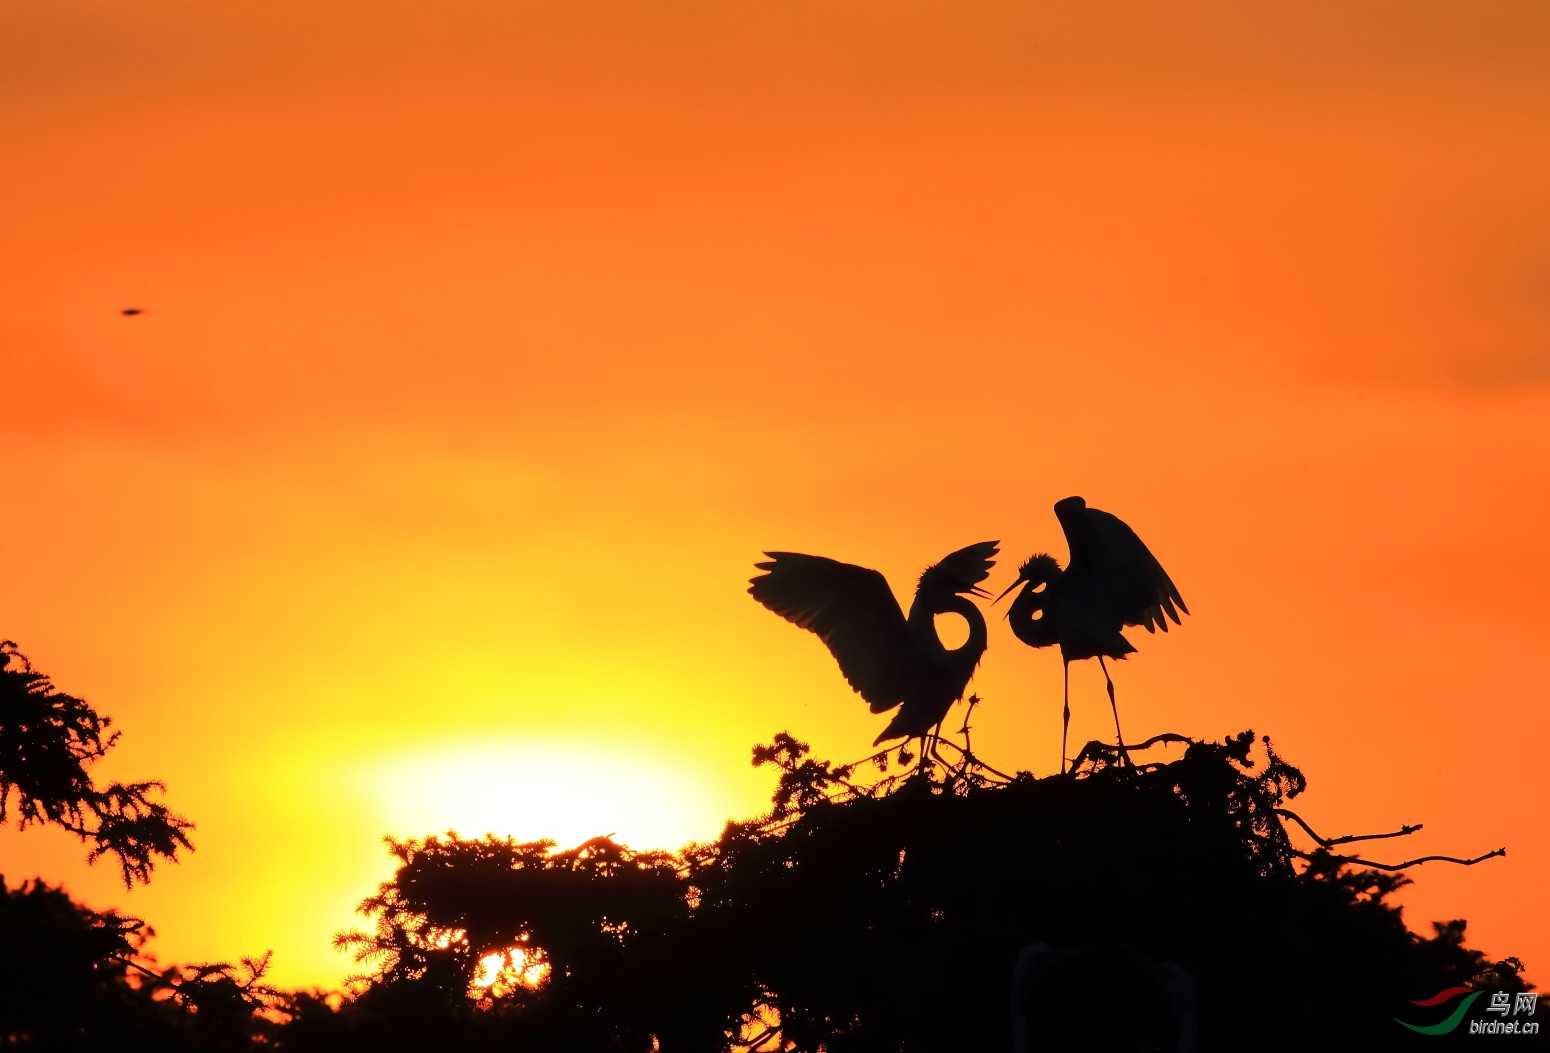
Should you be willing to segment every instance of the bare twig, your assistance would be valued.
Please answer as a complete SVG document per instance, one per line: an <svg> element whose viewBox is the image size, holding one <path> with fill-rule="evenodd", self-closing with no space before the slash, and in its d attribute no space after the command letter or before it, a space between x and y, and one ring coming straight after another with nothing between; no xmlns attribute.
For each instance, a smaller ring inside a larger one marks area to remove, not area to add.
<svg viewBox="0 0 1550 1053"><path fill-rule="evenodd" d="M1191 743L1195 741L1188 737L1174 733L1161 733L1150 738L1139 744L1132 744L1127 746L1127 750L1143 750L1159 743L1169 744L1180 743Z"/></svg>
<svg viewBox="0 0 1550 1053"><path fill-rule="evenodd" d="M967 705L963 724L960 731L964 738L963 754L967 757L972 756L970 735L971 729L971 719L974 708L981 701L977 693L970 695L966 701Z"/></svg>
<svg viewBox="0 0 1550 1053"><path fill-rule="evenodd" d="M1491 858L1506 855L1506 848L1502 847L1472 859L1462 859L1450 856L1428 855L1397 864L1386 864L1363 859L1353 856L1347 856L1325 853L1328 858L1344 863L1392 872L1401 870L1430 861L1444 861L1466 866L1470 866ZM1291 854L1307 860L1314 860L1316 855L1293 849Z"/></svg>
<svg viewBox="0 0 1550 1053"><path fill-rule="evenodd" d="M1396 831L1383 833L1344 835L1331 838L1325 838L1316 833L1304 819L1290 809L1274 808L1274 813L1294 821L1323 849L1327 850L1331 846L1366 840L1389 839L1410 835L1422 829L1422 824L1406 824ZM1326 852L1327 857L1339 862L1393 872L1430 861L1444 861L1467 866L1498 856L1505 856L1507 850L1503 847L1471 859L1440 855L1428 855L1397 864L1386 864L1355 857ZM1315 855L1294 849L1293 854L1308 861L1314 859Z"/></svg>
<svg viewBox="0 0 1550 1053"><path fill-rule="evenodd" d="M1091 762L1101 758L1107 760L1112 764L1127 762L1134 768L1134 762L1129 759L1129 752L1144 750L1158 744L1191 743L1195 741L1185 736L1172 733L1163 733L1154 736L1139 744L1130 744L1119 746L1112 746L1101 740L1091 740L1082 749L1073 762L1069 773L1073 775L1084 762Z"/></svg>
<svg viewBox="0 0 1550 1053"><path fill-rule="evenodd" d="M944 737L935 737L912 772L907 777L929 777L932 763L939 763L949 771L947 782L952 782L954 777L969 774L971 769L987 773L1008 783L1014 781L1013 777L992 767L973 754L971 746L971 719L974 707L982 701L978 695L971 695L966 701L968 705L960 732L965 739L962 745ZM897 746L889 746L835 770L839 772L848 772L869 764L881 768L880 762L893 753ZM855 795L873 794L897 781L902 776L890 775L877 781L869 787L862 787L842 779L834 779ZM961 755L955 764L940 756L936 749L943 745L949 746Z"/></svg>
<svg viewBox="0 0 1550 1053"><path fill-rule="evenodd" d="M868 764L875 764L881 758L886 756L891 753L894 747L890 746L875 752L865 757L848 763L847 767L858 768L863 765Z"/></svg>
<svg viewBox="0 0 1550 1053"><path fill-rule="evenodd" d="M779 1025L771 1025L754 1038L742 1043L750 1053L755 1053L763 1043L780 1034L783 1028Z"/></svg>
<svg viewBox="0 0 1550 1053"><path fill-rule="evenodd" d="M1277 814L1293 820L1312 838L1322 847L1327 848L1334 845L1366 840L1385 839L1406 836L1422 829L1422 824L1404 825L1397 831L1385 833L1346 835L1330 838L1321 837L1296 813L1284 808L1276 808L1272 810Z"/></svg>
<svg viewBox="0 0 1550 1053"><path fill-rule="evenodd" d="M134 969L144 974L156 983L175 988L175 986L162 975L124 956L113 954L109 954L105 956L109 960L116 961L127 967Z"/></svg>
<svg viewBox="0 0 1550 1053"><path fill-rule="evenodd" d="M984 762L972 753L971 742L971 725L970 720L975 707L982 701L977 694L971 694L966 701L968 703L961 732L964 738L964 744L961 749L962 759L966 769L971 766L982 769L1007 782L1013 781L1013 777L994 768ZM956 743L948 743L956 748Z"/></svg>
<svg viewBox="0 0 1550 1053"><path fill-rule="evenodd" d="M995 769L981 760L967 749L948 739L941 739L938 744L950 746L961 754L961 763L966 771L969 767L981 769L1007 782L1013 781L1013 777Z"/></svg>

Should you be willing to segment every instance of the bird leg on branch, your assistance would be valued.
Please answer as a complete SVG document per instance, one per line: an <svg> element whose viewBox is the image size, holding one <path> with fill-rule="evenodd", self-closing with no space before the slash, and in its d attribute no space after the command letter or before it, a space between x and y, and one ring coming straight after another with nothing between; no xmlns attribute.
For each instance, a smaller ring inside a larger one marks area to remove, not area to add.
<svg viewBox="0 0 1550 1053"><path fill-rule="evenodd" d="M934 756L934 736L930 733L920 735L920 748L914 775L923 776L929 779L929 765Z"/></svg>
<svg viewBox="0 0 1550 1053"><path fill-rule="evenodd" d="M920 751L917 757L910 757L906 750L900 750L900 764L915 762L915 774L929 774L929 766L934 761L950 771L956 768L957 774L965 774L972 768L988 773L1007 782L1013 781L1013 777L988 765L971 752L971 720L974 707L982 700L976 695L970 695L966 700L968 706L960 732L964 737L963 745L943 736L942 729L946 716L930 731L918 737ZM845 772L869 763L885 772L888 758L897 747L890 746L839 769ZM940 751L943 746L950 747L961 755L956 761L948 760ZM888 778L872 787L873 791L893 778ZM848 790L857 791L856 787L843 782Z"/></svg>
<svg viewBox="0 0 1550 1053"><path fill-rule="evenodd" d="M1066 771L1068 732L1070 714L1069 703L1069 659L1063 662L1063 722L1061 754L1059 773L1063 775Z"/></svg>
<svg viewBox="0 0 1550 1053"><path fill-rule="evenodd" d="M981 769L1009 783L1014 781L1013 777L990 766L961 746L949 739L942 739L938 744L948 746L960 752L961 757L962 771L971 767ZM943 764L948 763L944 759Z"/></svg>
<svg viewBox="0 0 1550 1053"><path fill-rule="evenodd" d="M981 700L977 694L971 694L967 699L967 708L960 732L964 737L964 744L961 748L950 741L946 743L959 750L966 766L978 767L1008 782L1012 781L1012 777L988 765L972 753L971 742L971 719L974 708Z"/></svg>
<svg viewBox="0 0 1550 1053"><path fill-rule="evenodd" d="M1100 654L1098 658L1100 665L1105 677L1108 697L1110 701L1116 725L1117 745L1120 756L1127 765L1133 765L1125 746L1117 712L1117 705L1115 699L1115 690L1104 660L1104 656Z"/></svg>
<svg viewBox="0 0 1550 1053"><path fill-rule="evenodd" d="M946 767L947 763L938 752L938 748L942 742L941 733L942 724L945 722L945 713L943 719L937 722L930 735L931 747L930 751L932 759L940 762Z"/></svg>
<svg viewBox="0 0 1550 1053"><path fill-rule="evenodd" d="M967 705L963 724L960 731L964 738L964 744L963 751L966 756L971 755L971 744L970 735L971 727L970 722L974 708L980 701L978 694L971 694L966 700Z"/></svg>

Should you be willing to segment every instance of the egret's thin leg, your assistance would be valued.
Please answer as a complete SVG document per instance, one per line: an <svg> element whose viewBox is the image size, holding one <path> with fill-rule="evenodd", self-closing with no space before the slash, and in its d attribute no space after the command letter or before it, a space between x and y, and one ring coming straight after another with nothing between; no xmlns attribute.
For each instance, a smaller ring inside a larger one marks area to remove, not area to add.
<svg viewBox="0 0 1550 1053"><path fill-rule="evenodd" d="M1123 737L1117 713L1117 705L1115 701L1115 690L1102 655L1099 655L1099 661L1105 677L1108 695L1116 724L1117 745L1120 754L1127 763L1132 763L1125 748Z"/></svg>
<svg viewBox="0 0 1550 1053"><path fill-rule="evenodd" d="M1070 714L1069 705L1069 661L1065 661L1064 666L1063 711L1063 724L1060 769L1061 775L1066 771L1067 749L1067 740Z"/></svg>
<svg viewBox="0 0 1550 1053"><path fill-rule="evenodd" d="M931 734L931 754L934 759L942 762L944 766L948 763L940 757L938 749L941 739L940 735L942 725L946 718L945 713L943 719L938 721Z"/></svg>

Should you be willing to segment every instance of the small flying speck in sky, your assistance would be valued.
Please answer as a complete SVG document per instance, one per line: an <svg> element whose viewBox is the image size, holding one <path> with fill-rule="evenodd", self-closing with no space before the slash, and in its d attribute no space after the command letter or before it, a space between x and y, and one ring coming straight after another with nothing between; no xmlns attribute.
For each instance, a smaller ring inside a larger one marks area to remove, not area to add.
<svg viewBox="0 0 1550 1053"><path fill-rule="evenodd" d="M122 309L121 314L125 316L135 316L144 313L144 309L140 308L132 307Z"/></svg>

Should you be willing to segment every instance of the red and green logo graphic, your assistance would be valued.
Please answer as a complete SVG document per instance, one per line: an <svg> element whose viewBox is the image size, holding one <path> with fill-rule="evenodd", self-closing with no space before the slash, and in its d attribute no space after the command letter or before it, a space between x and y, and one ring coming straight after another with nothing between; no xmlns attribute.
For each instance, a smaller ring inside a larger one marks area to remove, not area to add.
<svg viewBox="0 0 1550 1053"><path fill-rule="evenodd" d="M1462 994L1466 996L1449 1016L1436 1024L1428 1025L1417 1025L1395 1018L1396 1022L1418 1033L1432 1035L1439 1035L1451 1032L1459 1026L1470 1007L1484 992L1478 991L1471 992L1469 988L1460 986L1446 989L1431 997L1423 1000L1413 1001L1414 1006L1431 1007L1441 1005Z"/></svg>

